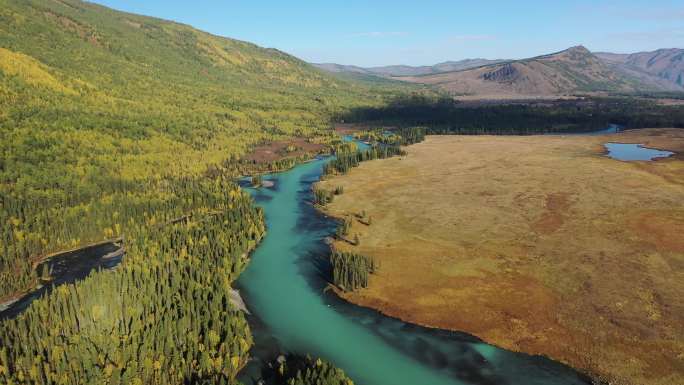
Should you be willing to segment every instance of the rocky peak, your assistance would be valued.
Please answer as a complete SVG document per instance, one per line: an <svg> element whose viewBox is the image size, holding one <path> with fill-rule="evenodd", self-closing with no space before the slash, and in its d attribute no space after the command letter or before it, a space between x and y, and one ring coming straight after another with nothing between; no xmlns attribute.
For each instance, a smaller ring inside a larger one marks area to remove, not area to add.
<svg viewBox="0 0 684 385"><path fill-rule="evenodd" d="M487 81L504 82L512 82L518 77L520 73L512 63L506 63L496 69L482 74L482 78Z"/></svg>
<svg viewBox="0 0 684 385"><path fill-rule="evenodd" d="M578 45L569 48L564 51L564 52L572 54L587 55L591 55L592 53L587 48L582 45Z"/></svg>

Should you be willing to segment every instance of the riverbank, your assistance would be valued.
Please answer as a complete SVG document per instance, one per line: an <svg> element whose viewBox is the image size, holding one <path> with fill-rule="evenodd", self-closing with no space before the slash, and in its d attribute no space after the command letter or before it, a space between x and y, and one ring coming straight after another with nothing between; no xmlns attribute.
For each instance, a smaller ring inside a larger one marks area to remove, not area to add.
<svg viewBox="0 0 684 385"><path fill-rule="evenodd" d="M44 266L50 273L48 281L43 282L37 277L34 285L28 290L16 294L12 297L0 303L0 320L13 318L27 309L31 302L50 292L54 287L75 282L83 279L93 272L99 269L112 269L120 263L125 253L125 249L121 243L122 238L93 243L83 247L53 253L46 255L35 265L34 270Z"/></svg>
<svg viewBox="0 0 684 385"><path fill-rule="evenodd" d="M368 385L391 385L403 383L429 385L480 385L498 383L513 385L589 385L590 381L569 367L548 359L499 349L467 334L420 327L341 300L337 296L324 293L327 282L325 273L329 250L326 239L335 233L336 221L322 214L311 204L313 197L311 186L321 177L324 166L334 158L326 157L302 164L286 172L264 176L262 180L274 180L276 188L247 188L265 215L268 232L251 257L250 263L236 284L253 314L249 317L255 343L252 353L254 357L239 379L246 384L259 384L262 377L261 368L285 352L318 356L345 370L356 382Z"/></svg>
<svg viewBox="0 0 684 385"><path fill-rule="evenodd" d="M71 254L83 252L87 251L88 249L95 248L105 245L112 244L118 244L123 241L123 238L114 238L116 239L105 240L92 243L74 248L50 253L35 258L31 261L33 272L36 272L41 265L48 263L54 258ZM28 288L10 294L0 298L0 312L5 310L14 303L31 294L35 291L40 290L43 286L40 282L40 280L37 276ZM103 259L116 258L115 252L112 252L102 257ZM120 248L119 252L123 253L123 248Z"/></svg>
<svg viewBox="0 0 684 385"><path fill-rule="evenodd" d="M341 296L350 301L420 325L468 332L503 348L549 356L606 379L637 384L667 384L682 381L684 353L684 304L677 294L682 291L684 213L679 205L684 198L684 164L681 160L684 138L681 130L640 130L607 137L560 136L506 137L431 137L425 142L408 148L408 157L366 162L346 175L323 181L322 188L344 187L344 191L325 211L340 218L364 211L374 219L370 227L355 221L350 234L360 234L360 247L337 241L334 247L374 256L381 266L379 273L370 278L370 288ZM678 152L673 158L650 162L619 162L603 156L605 141L629 142Z"/></svg>

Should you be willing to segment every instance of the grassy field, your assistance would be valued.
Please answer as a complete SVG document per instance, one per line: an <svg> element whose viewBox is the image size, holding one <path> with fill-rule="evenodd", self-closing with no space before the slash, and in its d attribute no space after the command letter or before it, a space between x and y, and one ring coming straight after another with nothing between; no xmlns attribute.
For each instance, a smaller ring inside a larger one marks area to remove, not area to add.
<svg viewBox="0 0 684 385"><path fill-rule="evenodd" d="M343 176L336 176L320 183L327 190L343 185L344 191L326 210L340 218L364 211L373 218L370 226L354 221L350 234L360 236L360 246L337 241L334 247L373 256L380 265L379 273L371 277L369 288L342 296L351 301L418 324L469 332L501 347L549 356L597 376L624 384L684 384L684 159L681 152L672 158L653 162L622 162L605 157L602 144L608 141L640 143L664 149L684 152L684 130L650 130L632 131L615 136L429 136L425 142L408 147L408 156L367 162Z"/></svg>

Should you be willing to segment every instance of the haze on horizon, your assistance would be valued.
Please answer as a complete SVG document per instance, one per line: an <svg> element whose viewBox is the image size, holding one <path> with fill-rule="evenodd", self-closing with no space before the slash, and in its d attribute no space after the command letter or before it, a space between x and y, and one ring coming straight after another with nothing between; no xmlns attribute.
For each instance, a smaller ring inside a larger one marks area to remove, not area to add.
<svg viewBox="0 0 684 385"><path fill-rule="evenodd" d="M431 65L439 62L469 58L523 58L554 52L580 44L594 51L628 53L674 47L684 47L684 3L670 0L600 1L549 2L534 0L511 2L495 0L485 3L459 1L447 2L432 0L419 2L379 0L369 4L356 0L342 3L284 2L269 1L261 2L207 0L200 6L179 0L95 0L94 2L121 10L182 22L214 34L243 40L284 51L310 62L329 62L367 66L399 64L416 65Z"/></svg>

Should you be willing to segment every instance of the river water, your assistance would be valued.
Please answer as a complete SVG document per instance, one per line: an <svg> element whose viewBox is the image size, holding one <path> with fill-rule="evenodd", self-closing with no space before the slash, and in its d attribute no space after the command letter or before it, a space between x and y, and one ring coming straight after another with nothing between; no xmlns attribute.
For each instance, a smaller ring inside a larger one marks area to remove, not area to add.
<svg viewBox="0 0 684 385"><path fill-rule="evenodd" d="M249 317L256 343L251 353L255 358L239 378L246 384L257 383L266 364L282 353L310 354L331 361L352 377L357 385L432 385L455 384L510 385L588 385L589 379L566 366L543 357L510 352L487 344L468 334L419 327L345 302L325 290L326 285L328 248L324 239L334 233L337 223L315 210L311 204L311 186L321 177L323 165L331 159L322 157L282 173L265 176L264 180L274 181L270 188L248 189L265 213L268 233L252 255L250 264L237 283L251 313ZM43 295L53 287L81 279L97 268L110 268L121 262L121 254L116 254L118 246L107 244L57 256L48 262L56 279L0 311L0 319L13 317L20 313L35 299ZM114 254L113 259L101 257ZM361 149L368 146L357 142Z"/></svg>
<svg viewBox="0 0 684 385"><path fill-rule="evenodd" d="M494 347L466 334L425 328L409 324L342 301L329 292L325 293L328 249L324 239L334 233L335 221L320 214L311 205L311 185L319 179L324 163L329 159L319 158L288 171L263 177L274 182L272 188L248 189L265 213L268 233L254 252L248 267L238 280L238 286L252 314L250 321L256 342L251 354L256 358L244 371L240 379L246 384L256 384L261 375L258 369L281 353L309 354L322 357L340 367L359 385L442 385L446 384L521 385L562 385L589 384L589 380L568 367L546 358L511 352Z"/></svg>

